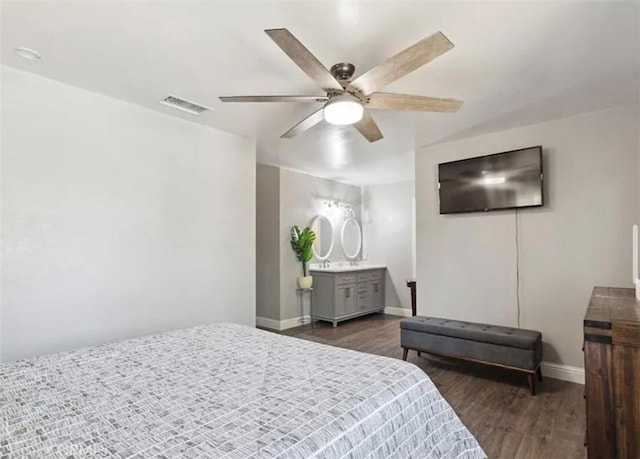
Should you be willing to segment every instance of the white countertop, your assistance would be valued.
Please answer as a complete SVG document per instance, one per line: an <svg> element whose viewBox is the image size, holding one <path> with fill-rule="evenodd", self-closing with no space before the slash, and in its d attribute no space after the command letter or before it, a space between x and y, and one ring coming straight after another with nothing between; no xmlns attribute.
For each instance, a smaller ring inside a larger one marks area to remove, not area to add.
<svg viewBox="0 0 640 459"><path fill-rule="evenodd" d="M319 267L310 267L309 270L311 272L318 272L335 273L348 272L369 270L376 269L386 269L386 266L382 265L369 264L351 265L346 263L341 266L337 265L333 265L329 267L325 268Z"/></svg>

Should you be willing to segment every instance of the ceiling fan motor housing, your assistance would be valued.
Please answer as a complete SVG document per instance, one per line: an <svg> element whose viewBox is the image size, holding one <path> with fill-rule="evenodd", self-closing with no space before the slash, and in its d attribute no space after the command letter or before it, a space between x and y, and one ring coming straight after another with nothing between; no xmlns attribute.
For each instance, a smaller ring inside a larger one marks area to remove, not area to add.
<svg viewBox="0 0 640 459"><path fill-rule="evenodd" d="M337 63L331 67L330 72L335 78L341 82L344 81L349 81L353 75L355 70L355 66L350 63Z"/></svg>

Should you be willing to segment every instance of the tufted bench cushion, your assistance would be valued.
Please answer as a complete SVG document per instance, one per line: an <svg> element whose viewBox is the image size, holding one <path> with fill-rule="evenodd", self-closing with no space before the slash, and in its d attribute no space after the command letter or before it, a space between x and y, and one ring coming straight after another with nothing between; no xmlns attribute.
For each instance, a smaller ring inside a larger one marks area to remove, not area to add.
<svg viewBox="0 0 640 459"><path fill-rule="evenodd" d="M401 320L401 345L404 349L403 359L405 360L409 349L445 356L500 366L527 373L531 393L535 394L535 385L532 376L535 372L541 378L539 367L542 359L542 335L538 331L430 317L416 316Z"/></svg>
<svg viewBox="0 0 640 459"><path fill-rule="evenodd" d="M541 345L541 333L537 331L485 324L460 321L430 317L417 316L401 320L401 328L434 334L493 344L519 348L524 349L535 349Z"/></svg>

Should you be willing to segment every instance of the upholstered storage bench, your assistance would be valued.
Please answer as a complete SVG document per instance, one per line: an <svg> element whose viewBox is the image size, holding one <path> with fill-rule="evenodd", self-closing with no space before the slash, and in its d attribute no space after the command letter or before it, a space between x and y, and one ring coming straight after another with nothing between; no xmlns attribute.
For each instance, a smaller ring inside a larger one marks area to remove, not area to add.
<svg viewBox="0 0 640 459"><path fill-rule="evenodd" d="M429 317L417 316L401 320L401 345L403 349L403 361L407 358L408 350L414 350L436 355L492 365L526 373L531 394L535 396L535 373L542 380L540 365L542 358L542 350L541 333L537 331Z"/></svg>

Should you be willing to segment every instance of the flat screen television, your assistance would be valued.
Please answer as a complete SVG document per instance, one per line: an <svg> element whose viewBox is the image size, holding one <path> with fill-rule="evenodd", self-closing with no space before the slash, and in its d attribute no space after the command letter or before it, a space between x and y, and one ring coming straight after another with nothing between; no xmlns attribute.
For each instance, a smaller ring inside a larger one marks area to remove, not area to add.
<svg viewBox="0 0 640 459"><path fill-rule="evenodd" d="M543 187L542 146L537 146L522 149L439 164L439 192L440 214L460 213L543 206Z"/></svg>

